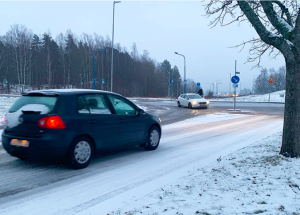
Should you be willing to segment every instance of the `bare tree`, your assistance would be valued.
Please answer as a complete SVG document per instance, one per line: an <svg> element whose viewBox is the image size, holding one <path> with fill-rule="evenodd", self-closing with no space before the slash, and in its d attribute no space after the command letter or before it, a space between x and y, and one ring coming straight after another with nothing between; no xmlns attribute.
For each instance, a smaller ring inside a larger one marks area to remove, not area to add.
<svg viewBox="0 0 300 215"><path fill-rule="evenodd" d="M5 38L6 42L12 49L13 53L12 58L14 62L15 70L17 71L17 75L18 83L21 84L26 84L26 78L28 74L28 68L30 65L30 53L32 34L31 30L28 30L25 26L16 24L11 26L10 31L7 32Z"/></svg>
<svg viewBox="0 0 300 215"><path fill-rule="evenodd" d="M300 104L300 54L300 22L299 9L300 5L298 1L237 1L219 0L217 1L210 1L206 6L206 14L209 16L215 16L210 25L214 26L218 24L227 25L236 21L241 22L247 21L251 23L259 37L242 43L243 46L248 43L252 44L250 51L250 56L249 61L254 61L258 60L259 65L261 57L264 53L268 53L274 57L281 53L285 59L286 65L286 93L282 145L280 153L286 156L295 157L300 156ZM230 21L226 21L229 15Z"/></svg>
<svg viewBox="0 0 300 215"><path fill-rule="evenodd" d="M56 37L56 41L59 47L59 61L62 66L63 74L63 86L66 87L66 56L65 51L66 45L66 41L65 41L66 39L62 33L61 33Z"/></svg>

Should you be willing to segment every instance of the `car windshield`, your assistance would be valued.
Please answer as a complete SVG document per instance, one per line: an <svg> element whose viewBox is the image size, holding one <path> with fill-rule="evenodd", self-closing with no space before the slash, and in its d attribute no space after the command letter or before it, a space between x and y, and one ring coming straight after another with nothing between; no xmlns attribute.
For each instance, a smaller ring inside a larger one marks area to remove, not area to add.
<svg viewBox="0 0 300 215"><path fill-rule="evenodd" d="M196 94L192 95L188 95L189 98L192 99L201 99L202 97L200 95Z"/></svg>
<svg viewBox="0 0 300 215"><path fill-rule="evenodd" d="M9 111L9 113L12 113L17 111L22 107L29 104L41 104L47 106L49 109L49 111L52 111L56 103L57 99L57 97L49 96L22 96L13 104Z"/></svg>

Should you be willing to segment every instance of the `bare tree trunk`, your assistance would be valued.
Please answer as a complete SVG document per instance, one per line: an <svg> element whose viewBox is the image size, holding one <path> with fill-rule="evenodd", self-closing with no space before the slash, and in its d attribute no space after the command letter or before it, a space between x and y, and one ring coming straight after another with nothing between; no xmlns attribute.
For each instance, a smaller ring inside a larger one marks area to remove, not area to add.
<svg viewBox="0 0 300 215"><path fill-rule="evenodd" d="M300 92L300 61L298 60L292 62L286 61L287 70L286 77L286 94L285 101L284 122L282 144L280 154L290 157L300 157L300 130L299 126L300 120L300 96L299 98Z"/></svg>

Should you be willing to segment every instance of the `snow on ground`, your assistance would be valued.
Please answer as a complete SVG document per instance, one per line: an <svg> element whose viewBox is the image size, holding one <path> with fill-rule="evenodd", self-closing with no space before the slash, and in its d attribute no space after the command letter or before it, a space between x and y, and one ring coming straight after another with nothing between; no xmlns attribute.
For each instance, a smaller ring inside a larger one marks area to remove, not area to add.
<svg viewBox="0 0 300 215"><path fill-rule="evenodd" d="M4 115L9 109L12 105L18 98L19 97L0 97L0 124L1 126L2 118Z"/></svg>
<svg viewBox="0 0 300 215"><path fill-rule="evenodd" d="M126 215L147 214L152 215L167 214L179 214L183 215L200 214L271 214L287 214L300 215L300 159L282 157L279 153L281 142L281 132L280 132L225 157L219 157L212 165L196 169L184 177L180 178L176 183L166 185L133 203L114 211L108 212L107 215L128 214Z"/></svg>
<svg viewBox="0 0 300 215"><path fill-rule="evenodd" d="M239 102L268 102L269 100L269 94L264 94L266 95L253 95L238 97L236 97L236 101ZM283 91L279 91L271 93L270 94L270 102L279 102L284 103L285 101L285 90L281 90ZM229 98L224 98L212 99L208 99L211 101L233 101L233 97Z"/></svg>
<svg viewBox="0 0 300 215"><path fill-rule="evenodd" d="M269 100L269 94L265 94L263 95L252 95L246 96L236 97L236 101L239 102L268 102ZM277 102L284 103L285 101L285 90L281 90L283 91L279 91L271 93L270 94L270 102ZM135 98L131 98L129 99L133 101L140 100L159 100L165 102L172 102L172 104L175 100L174 99L166 98L141 98L137 97ZM207 100L214 101L233 101L233 97L229 97L231 98L219 98L209 99Z"/></svg>
<svg viewBox="0 0 300 215"><path fill-rule="evenodd" d="M9 109L12 105L18 98L19 97L0 97L0 126L2 126L2 119L5 113L7 113ZM0 145L2 145L1 142L2 142L1 137L2 131L0 128Z"/></svg>

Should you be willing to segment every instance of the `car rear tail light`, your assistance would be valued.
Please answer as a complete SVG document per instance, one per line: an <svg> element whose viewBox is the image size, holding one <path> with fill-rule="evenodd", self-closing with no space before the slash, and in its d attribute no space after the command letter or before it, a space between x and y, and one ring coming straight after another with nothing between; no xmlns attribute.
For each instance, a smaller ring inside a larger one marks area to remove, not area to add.
<svg viewBox="0 0 300 215"><path fill-rule="evenodd" d="M2 124L5 124L6 118L5 114L2 119Z"/></svg>
<svg viewBox="0 0 300 215"><path fill-rule="evenodd" d="M53 129L65 129L66 127L64 123L60 117L61 116L48 116L50 117L45 117L41 118L38 122L38 126L42 128Z"/></svg>

